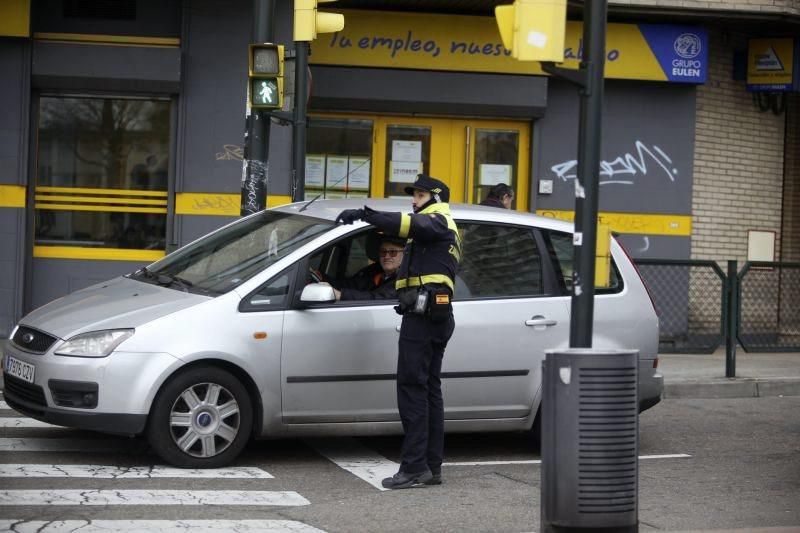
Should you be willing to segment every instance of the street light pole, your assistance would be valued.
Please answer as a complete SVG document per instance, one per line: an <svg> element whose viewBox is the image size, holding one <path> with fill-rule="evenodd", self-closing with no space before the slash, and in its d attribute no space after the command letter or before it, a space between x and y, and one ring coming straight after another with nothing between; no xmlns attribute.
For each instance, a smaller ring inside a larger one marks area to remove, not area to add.
<svg viewBox="0 0 800 533"><path fill-rule="evenodd" d="M575 216L573 270L570 331L570 348L592 348L592 340L595 282L595 258L597 246L597 219L599 195L599 178L602 120L607 7L607 0L584 0L583 46L584 50L579 71L574 71L555 66L553 62L543 62L542 66L545 71L574 83L580 87L580 110L577 176L575 182Z"/></svg>
<svg viewBox="0 0 800 533"><path fill-rule="evenodd" d="M599 177L604 86L604 71L607 9L607 0L586 0L584 7L584 26L583 31L584 57L580 67L586 71L586 85L581 92L581 99L577 175L575 189L576 200L574 250L574 271L572 289L572 318L570 326L570 348L592 348L592 342L595 282L595 265L599 187Z"/></svg>
<svg viewBox="0 0 800 533"><path fill-rule="evenodd" d="M246 127L243 157L243 173L241 189L240 215L245 216L265 209L267 192L270 125L270 117L269 112L250 108L250 100L248 96L247 101ZM253 16L252 37L253 43L260 43L271 42L274 37L275 0L253 0Z"/></svg>

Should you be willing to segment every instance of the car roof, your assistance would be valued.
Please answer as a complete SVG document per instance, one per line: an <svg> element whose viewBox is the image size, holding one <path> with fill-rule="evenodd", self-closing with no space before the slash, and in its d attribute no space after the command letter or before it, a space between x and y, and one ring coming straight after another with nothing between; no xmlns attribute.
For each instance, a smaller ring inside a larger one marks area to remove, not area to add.
<svg viewBox="0 0 800 533"><path fill-rule="evenodd" d="M382 211L411 212L410 196L408 199L394 198L386 199L364 198L322 200L299 202L276 207L278 211L301 213L306 215L328 220L334 220L342 210L360 208L366 205L373 209ZM544 228L568 232L573 232L573 223L553 218L493 207L454 203L449 205L454 218L464 220L488 221L512 224L533 225Z"/></svg>

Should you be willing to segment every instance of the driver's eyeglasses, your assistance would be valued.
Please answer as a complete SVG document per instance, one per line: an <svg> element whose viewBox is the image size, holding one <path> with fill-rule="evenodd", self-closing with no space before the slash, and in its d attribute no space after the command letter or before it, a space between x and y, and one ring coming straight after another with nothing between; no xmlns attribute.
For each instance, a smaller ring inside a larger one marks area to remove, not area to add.
<svg viewBox="0 0 800 533"><path fill-rule="evenodd" d="M393 258L397 256L398 254L402 253L403 250L399 250L393 249L391 250L380 250L379 252L379 256L383 257L384 256L392 257Z"/></svg>

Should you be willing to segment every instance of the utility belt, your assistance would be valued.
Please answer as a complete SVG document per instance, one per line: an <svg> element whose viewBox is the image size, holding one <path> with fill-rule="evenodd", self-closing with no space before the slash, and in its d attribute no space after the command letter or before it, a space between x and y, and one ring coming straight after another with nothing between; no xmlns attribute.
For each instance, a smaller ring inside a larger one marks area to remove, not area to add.
<svg viewBox="0 0 800 533"><path fill-rule="evenodd" d="M452 292L448 286L443 284L426 284L419 286L402 288L398 290L398 297L399 305L394 308L399 315L411 314L429 316L432 321L438 322L447 320L452 312Z"/></svg>

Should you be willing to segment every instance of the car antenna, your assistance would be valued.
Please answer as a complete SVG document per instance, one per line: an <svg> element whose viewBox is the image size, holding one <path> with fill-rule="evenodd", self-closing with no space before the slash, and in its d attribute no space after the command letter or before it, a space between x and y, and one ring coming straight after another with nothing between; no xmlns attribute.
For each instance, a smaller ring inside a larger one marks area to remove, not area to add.
<svg viewBox="0 0 800 533"><path fill-rule="evenodd" d="M305 210L313 203L318 199L321 197L322 193L321 193L316 196L310 201L300 208L298 212L301 212Z"/></svg>

